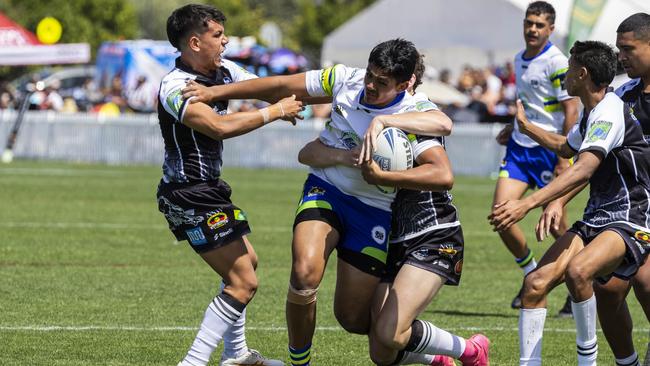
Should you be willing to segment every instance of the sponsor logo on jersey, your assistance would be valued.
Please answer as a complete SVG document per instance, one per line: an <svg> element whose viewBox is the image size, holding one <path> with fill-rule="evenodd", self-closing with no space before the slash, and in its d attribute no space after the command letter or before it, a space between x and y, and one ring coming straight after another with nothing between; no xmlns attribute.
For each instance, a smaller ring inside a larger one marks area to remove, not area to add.
<svg viewBox="0 0 650 366"><path fill-rule="evenodd" d="M207 224L211 229L215 229L223 226L229 222L228 216L223 212L218 212L214 213L211 213L207 220Z"/></svg>
<svg viewBox="0 0 650 366"><path fill-rule="evenodd" d="M202 245L207 244L207 240L203 232L200 227L198 227L188 230L186 230L186 232L188 239L192 245Z"/></svg>
<svg viewBox="0 0 650 366"><path fill-rule="evenodd" d="M325 194L325 189L324 189L320 187L313 187L308 191L307 195L308 197Z"/></svg>
<svg viewBox="0 0 650 366"><path fill-rule="evenodd" d="M540 178L543 183L547 184L552 180L553 176L553 172L547 170L540 172Z"/></svg>
<svg viewBox="0 0 650 366"><path fill-rule="evenodd" d="M605 140L612 126L612 122L604 121L598 121L593 123L589 130L587 134L587 139L586 141L590 143L595 142L599 140Z"/></svg>
<svg viewBox="0 0 650 366"><path fill-rule="evenodd" d="M430 101L426 100L428 101L418 101L415 106L415 109L418 111L428 111L436 108L435 104Z"/></svg>
<svg viewBox="0 0 650 366"><path fill-rule="evenodd" d="M540 80L536 79L530 79L529 83L532 88L539 88L540 84L541 84Z"/></svg>
<svg viewBox="0 0 650 366"><path fill-rule="evenodd" d="M650 244L650 234L646 232L642 231L636 231L634 235L634 238L645 243L646 245L649 244Z"/></svg>
<svg viewBox="0 0 650 366"><path fill-rule="evenodd" d="M180 112L180 109L183 103L182 93L181 90L177 90L167 96L166 101L171 110L177 114Z"/></svg>
<svg viewBox="0 0 650 366"><path fill-rule="evenodd" d="M376 226L372 229L371 233L373 240L378 244L384 244L386 239L386 229L380 226Z"/></svg>
<svg viewBox="0 0 650 366"><path fill-rule="evenodd" d="M361 140L357 134L353 131L344 131L341 135L341 140L344 145L349 149L353 149L361 144Z"/></svg>

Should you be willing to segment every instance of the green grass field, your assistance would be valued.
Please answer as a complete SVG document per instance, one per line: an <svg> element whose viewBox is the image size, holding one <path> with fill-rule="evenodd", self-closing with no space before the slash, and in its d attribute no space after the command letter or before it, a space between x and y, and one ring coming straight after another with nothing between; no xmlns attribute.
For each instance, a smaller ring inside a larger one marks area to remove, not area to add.
<svg viewBox="0 0 650 366"><path fill-rule="evenodd" d="M120 167L24 162L0 166L0 365L174 365L183 357L193 338L206 306L217 292L219 279L185 243L176 243L157 210L155 191L160 175L159 167ZM421 317L466 337L480 330L492 340L491 365L514 365L518 362L517 313L508 307L521 282L521 272L487 223L494 182L488 179L459 177L453 190L463 223L466 245L465 262L461 287L446 287ZM290 262L291 223L305 175L304 171L226 169L224 178L234 187L234 201L247 211L253 231L250 238L259 255L259 291L249 307L247 334L249 345L269 356L285 359L287 338L284 317L284 305ZM347 334L337 324L332 313L334 260L332 261L319 295L318 326L313 351L314 365L370 365L365 338ZM554 317L566 295L566 288L560 287L550 297L543 352L545 365L575 365L574 321ZM644 353L648 339L648 324L634 298L630 297L638 353ZM613 357L603 337L599 332L600 364L614 365ZM535 211L522 223L530 240L534 238L532 229L539 213ZM585 198L581 195L580 202L571 206L571 219L578 218ZM539 257L551 242L531 243Z"/></svg>

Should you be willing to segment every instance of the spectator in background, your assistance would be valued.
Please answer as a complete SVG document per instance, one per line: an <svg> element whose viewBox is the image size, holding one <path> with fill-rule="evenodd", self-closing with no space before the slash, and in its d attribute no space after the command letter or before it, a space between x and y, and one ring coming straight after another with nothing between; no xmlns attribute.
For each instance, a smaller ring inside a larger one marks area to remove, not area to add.
<svg viewBox="0 0 650 366"><path fill-rule="evenodd" d="M156 97L157 89L147 80L146 76L142 75L137 78L137 79L133 88L128 91L126 95L126 101L129 108L138 113L153 113L156 107Z"/></svg>

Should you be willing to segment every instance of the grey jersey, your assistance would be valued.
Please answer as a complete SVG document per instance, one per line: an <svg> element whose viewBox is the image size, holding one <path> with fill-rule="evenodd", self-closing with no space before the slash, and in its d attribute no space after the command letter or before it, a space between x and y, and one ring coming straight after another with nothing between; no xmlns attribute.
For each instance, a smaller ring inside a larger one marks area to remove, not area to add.
<svg viewBox="0 0 650 366"><path fill-rule="evenodd" d="M645 141L641 127L635 117L618 96L610 92L604 98L588 115L582 117L567 136L569 145L578 152L591 151L598 151L605 157L590 179L590 195L582 221L588 225L598 227L617 222L624 223L641 230L648 231L650 226L650 147Z"/></svg>
<svg viewBox="0 0 650 366"><path fill-rule="evenodd" d="M452 195L447 191L439 192L399 189L392 207L391 243L405 241L431 231L460 225L456 209L452 203ZM421 152L431 147L440 146L444 147L444 137L436 137L417 136L410 134L409 138L414 146Z"/></svg>

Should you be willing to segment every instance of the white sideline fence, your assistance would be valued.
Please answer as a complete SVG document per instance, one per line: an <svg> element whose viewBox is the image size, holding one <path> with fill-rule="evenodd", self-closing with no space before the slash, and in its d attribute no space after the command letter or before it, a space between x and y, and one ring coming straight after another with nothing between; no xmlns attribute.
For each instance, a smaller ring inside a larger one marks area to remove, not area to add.
<svg viewBox="0 0 650 366"><path fill-rule="evenodd" d="M117 117L106 117L93 114L61 114L49 111L42 112L28 111L25 116L14 149L15 157L21 159L66 161L70 162L101 163L112 165L147 164L162 165L164 147L156 114L146 115L124 115ZM297 126L292 126L288 123L274 123L251 133L224 141L224 166L259 168L304 168L297 160L297 155L301 147L316 137L324 125L324 120L314 120L299 121ZM488 176L495 175L506 148L495 143L495 137L503 125L497 124L482 124L456 123L452 135L447 138L447 149L455 174ZM0 145L3 149L18 112L11 110L0 110Z"/></svg>

